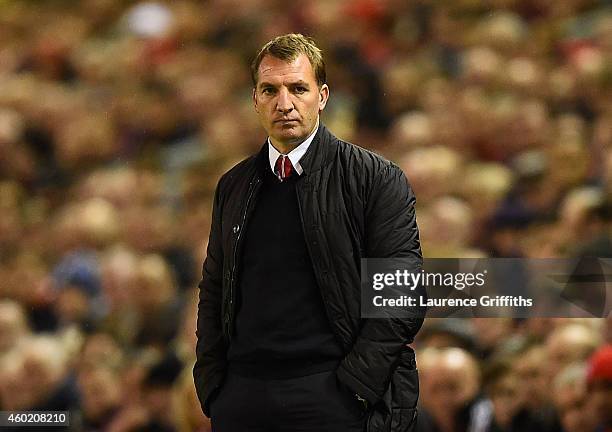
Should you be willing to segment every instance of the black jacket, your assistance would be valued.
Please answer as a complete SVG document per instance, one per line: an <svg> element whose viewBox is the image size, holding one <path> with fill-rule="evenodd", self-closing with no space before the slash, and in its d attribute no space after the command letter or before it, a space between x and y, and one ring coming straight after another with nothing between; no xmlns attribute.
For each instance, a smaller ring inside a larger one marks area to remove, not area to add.
<svg viewBox="0 0 612 432"><path fill-rule="evenodd" d="M337 371L338 379L374 407L370 416L369 431L405 431L413 421L418 394L418 382L413 350L405 344L412 342L424 319L360 319L360 264L363 257L381 258L400 257L410 260L416 270L421 268L422 260L415 214L415 197L403 172L394 164L373 153L338 139L321 125L300 164L304 171L296 185L296 189L305 239L333 332L346 354ZM208 403L215 390L221 386L227 366L226 355L235 320L236 277L240 259L241 238L257 199L264 169L269 169L267 143L259 153L239 163L221 178L215 192L211 231L200 284L197 327L197 359L194 369L195 384L204 414L209 415Z"/></svg>

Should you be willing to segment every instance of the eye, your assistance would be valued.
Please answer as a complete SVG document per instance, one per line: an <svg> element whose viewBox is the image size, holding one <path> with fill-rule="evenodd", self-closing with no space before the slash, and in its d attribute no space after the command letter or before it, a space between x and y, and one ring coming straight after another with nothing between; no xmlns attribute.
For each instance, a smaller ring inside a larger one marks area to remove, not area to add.
<svg viewBox="0 0 612 432"><path fill-rule="evenodd" d="M262 89L262 93L266 95L270 95L274 94L274 89L271 87L267 87Z"/></svg>
<svg viewBox="0 0 612 432"><path fill-rule="evenodd" d="M298 86L296 87L295 88L295 92L299 94L305 93L307 90L308 89L302 86Z"/></svg>

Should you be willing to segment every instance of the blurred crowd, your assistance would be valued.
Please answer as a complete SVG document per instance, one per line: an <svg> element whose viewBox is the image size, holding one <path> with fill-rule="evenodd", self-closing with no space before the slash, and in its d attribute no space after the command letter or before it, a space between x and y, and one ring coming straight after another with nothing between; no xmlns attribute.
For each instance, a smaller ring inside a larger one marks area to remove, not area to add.
<svg viewBox="0 0 612 432"><path fill-rule="evenodd" d="M243 157L256 151L266 139L252 110L248 65L259 47L276 35L295 31L313 36L325 52L331 96L322 120L336 135L385 155L404 169L415 191L423 251L426 257L612 257L612 3L604 0L305 0L300 2L241 0L182 0L163 2L104 0L0 0L0 410L71 410L72 431L154 431L199 432L211 430L196 398L191 372L194 360L197 286L208 235L212 193L220 175ZM530 319L428 319L415 344L421 376L421 432L549 431L586 432L612 430L612 324L610 320Z"/></svg>

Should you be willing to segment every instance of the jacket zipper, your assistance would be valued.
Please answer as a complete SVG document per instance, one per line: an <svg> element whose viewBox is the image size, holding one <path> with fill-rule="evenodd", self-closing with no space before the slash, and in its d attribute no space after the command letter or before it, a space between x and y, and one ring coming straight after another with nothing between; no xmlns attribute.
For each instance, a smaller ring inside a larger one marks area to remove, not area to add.
<svg viewBox="0 0 612 432"><path fill-rule="evenodd" d="M249 208L250 203L256 187L259 182L258 177L255 180L250 182L248 194L246 203L242 218L241 225L238 225L238 229L236 241L235 240L233 251L233 259L231 273L229 296L229 309L228 316L226 320L226 332L230 341L231 339L231 329L233 320L234 308L234 287L237 258L237 254L239 242L242 236L244 229Z"/></svg>

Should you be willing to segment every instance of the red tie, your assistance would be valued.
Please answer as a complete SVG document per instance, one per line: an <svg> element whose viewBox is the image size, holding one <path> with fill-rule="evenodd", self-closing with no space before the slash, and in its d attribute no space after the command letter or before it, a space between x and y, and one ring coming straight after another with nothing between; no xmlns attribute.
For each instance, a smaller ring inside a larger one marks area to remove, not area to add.
<svg viewBox="0 0 612 432"><path fill-rule="evenodd" d="M280 154L275 164L275 173L280 180L282 181L287 178L291 176L293 172L293 166L288 156Z"/></svg>

